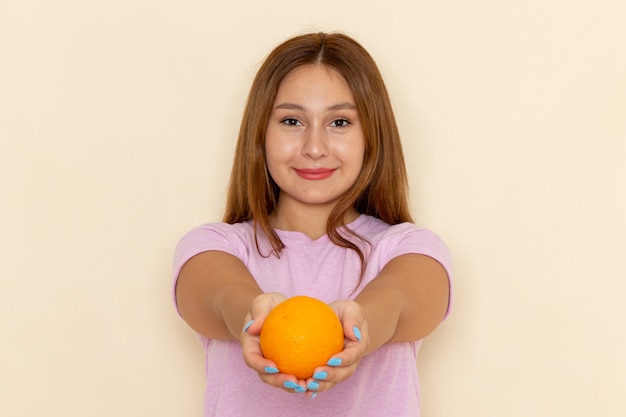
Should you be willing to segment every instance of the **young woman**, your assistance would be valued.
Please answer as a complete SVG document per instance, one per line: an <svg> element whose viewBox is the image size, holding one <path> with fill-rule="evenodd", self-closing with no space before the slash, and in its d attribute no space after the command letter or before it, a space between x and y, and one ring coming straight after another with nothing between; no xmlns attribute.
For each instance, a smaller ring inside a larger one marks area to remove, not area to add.
<svg viewBox="0 0 626 417"><path fill-rule="evenodd" d="M176 305L184 320L199 334L206 353L207 384L204 416L419 416L419 385L415 361L421 342L446 317L450 299L451 259L446 245L434 232L413 225L408 207L406 173L398 131L385 85L373 59L359 43L343 34L313 33L292 38L273 50L256 75L246 104L235 155L224 222L202 225L183 236L176 249L174 263ZM258 342L264 319L276 304L294 295L307 295L331 304L344 326L345 348L306 381L280 372L275 363L263 357Z"/></svg>

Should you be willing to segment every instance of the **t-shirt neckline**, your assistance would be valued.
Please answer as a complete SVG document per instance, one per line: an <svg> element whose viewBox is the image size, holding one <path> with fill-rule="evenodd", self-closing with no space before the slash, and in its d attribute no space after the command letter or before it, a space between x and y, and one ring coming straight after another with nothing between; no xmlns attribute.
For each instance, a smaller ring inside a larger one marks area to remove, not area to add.
<svg viewBox="0 0 626 417"><path fill-rule="evenodd" d="M324 234L317 239L313 239L303 232L299 231L286 230L278 229L274 228L274 230L280 238L295 239L303 239L308 241L312 243L320 242L329 240L328 234ZM345 227L355 232L365 220L367 216L363 214L359 214L352 222L348 223Z"/></svg>

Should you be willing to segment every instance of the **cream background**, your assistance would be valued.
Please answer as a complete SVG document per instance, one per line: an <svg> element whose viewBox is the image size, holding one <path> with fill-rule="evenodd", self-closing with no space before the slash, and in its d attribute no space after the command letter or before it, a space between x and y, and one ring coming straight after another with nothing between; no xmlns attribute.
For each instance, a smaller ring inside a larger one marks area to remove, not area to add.
<svg viewBox="0 0 626 417"><path fill-rule="evenodd" d="M0 329L0 416L200 416L203 390L203 357L192 333L175 314L170 299L170 259L176 240L191 227L220 218L238 123L251 78L269 50L287 37L310 30L343 30L357 38L376 58L390 89L403 137L412 187L412 201L419 224L435 229L447 240L456 258L455 304L452 316L426 342L420 360L424 417L493 416L625 416L626 369L624 236L626 232L625 110L626 106L626 3L619 0L577 1L349 1L321 0L313 2L206 0L0 1Z"/></svg>

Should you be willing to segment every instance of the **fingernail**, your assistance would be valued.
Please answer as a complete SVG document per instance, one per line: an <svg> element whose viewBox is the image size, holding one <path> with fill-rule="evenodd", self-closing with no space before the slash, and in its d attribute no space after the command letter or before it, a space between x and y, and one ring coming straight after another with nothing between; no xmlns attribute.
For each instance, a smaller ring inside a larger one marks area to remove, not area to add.
<svg viewBox="0 0 626 417"><path fill-rule="evenodd" d="M306 392L306 389L301 387L301 386L298 385L294 390L296 393L302 393Z"/></svg>
<svg viewBox="0 0 626 417"><path fill-rule="evenodd" d="M323 371L322 371L315 373L313 376L314 379L321 380L325 380L328 376L327 372Z"/></svg>
<svg viewBox="0 0 626 417"><path fill-rule="evenodd" d="M285 388L290 389L295 389L300 386L298 384L291 381L287 381L283 384Z"/></svg>
<svg viewBox="0 0 626 417"><path fill-rule="evenodd" d="M319 389L319 383L314 381L310 381L306 388L313 391Z"/></svg>
<svg viewBox="0 0 626 417"><path fill-rule="evenodd" d="M331 358L327 363L328 366L334 366L332 367L339 366L342 364L342 360L339 358Z"/></svg>
<svg viewBox="0 0 626 417"><path fill-rule="evenodd" d="M359 328L356 326L354 326L353 329L354 334L358 341L360 342L361 340L361 334Z"/></svg>
<svg viewBox="0 0 626 417"><path fill-rule="evenodd" d="M254 320L250 320L244 327L243 332L246 332L252 324L253 324Z"/></svg>
<svg viewBox="0 0 626 417"><path fill-rule="evenodd" d="M279 373L279 370L277 368L269 366L268 366L264 368L264 371L269 374L272 374Z"/></svg>
<svg viewBox="0 0 626 417"><path fill-rule="evenodd" d="M317 392L313 392L313 393L310 398L312 399L316 397L318 393Z"/></svg>

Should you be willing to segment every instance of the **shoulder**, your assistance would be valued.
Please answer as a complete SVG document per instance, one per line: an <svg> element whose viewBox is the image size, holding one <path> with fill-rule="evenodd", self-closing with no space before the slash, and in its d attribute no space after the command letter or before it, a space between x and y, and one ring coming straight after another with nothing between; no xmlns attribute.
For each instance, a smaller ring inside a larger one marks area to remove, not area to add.
<svg viewBox="0 0 626 417"><path fill-rule="evenodd" d="M187 232L179 241L178 246L194 246L213 245L222 242L230 242L235 243L238 241L246 241L249 235L253 235L251 223L246 222L233 224L223 223L209 223L198 226Z"/></svg>
<svg viewBox="0 0 626 417"><path fill-rule="evenodd" d="M214 222L200 225L193 228L185 234L181 240L184 239L194 238L212 235L222 235L226 236L234 234L240 235L244 235L252 231L252 227L250 222L245 222L232 224L221 222Z"/></svg>
<svg viewBox="0 0 626 417"><path fill-rule="evenodd" d="M213 250L223 251L231 254L241 259L245 258L249 252L250 245L254 245L254 234L252 226L250 222L231 224L221 223L209 223L198 226L185 233L179 241L174 252L174 263L175 269L181 268L183 264L192 257L202 252Z"/></svg>
<svg viewBox="0 0 626 417"><path fill-rule="evenodd" d="M353 223L355 224L354 231L360 235L371 241L395 241L399 242L405 240L419 241L434 244L443 244L443 240L433 231L408 222L391 225L375 217L366 215L362 215Z"/></svg>
<svg viewBox="0 0 626 417"><path fill-rule="evenodd" d="M354 231L363 237L372 244L374 251L388 259L404 254L411 253L422 254L434 258L444 265L445 268L450 270L452 261L450 252L448 247L444 240L436 233L429 229L420 227L412 223L407 222L393 225L388 224L378 218L362 215L356 222Z"/></svg>

